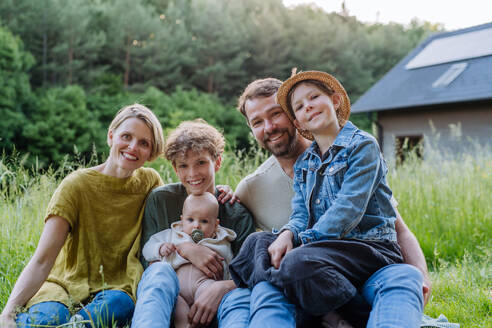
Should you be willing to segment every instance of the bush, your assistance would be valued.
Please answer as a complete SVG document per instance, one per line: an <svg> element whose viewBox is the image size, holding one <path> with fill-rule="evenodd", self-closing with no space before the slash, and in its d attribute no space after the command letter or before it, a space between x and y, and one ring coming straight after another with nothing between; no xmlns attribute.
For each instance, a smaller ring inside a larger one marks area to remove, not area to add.
<svg viewBox="0 0 492 328"><path fill-rule="evenodd" d="M30 104L34 103L34 96L31 91L29 80L28 70L33 66L34 60L30 53L26 52L22 41L5 28L0 26L0 111L1 115L0 124L0 150L4 149L11 151L16 147L23 149L26 143L22 138L22 129L27 120L28 109Z"/></svg>
<svg viewBox="0 0 492 328"><path fill-rule="evenodd" d="M123 91L117 92L119 88L114 84L115 79L110 76L88 96L80 86L74 85L63 88L58 87L40 91L37 104L30 109L29 124L21 113L12 112L11 120L15 122L21 122L22 133L15 143L16 148L23 153L27 152L32 156L24 163L31 164L38 160L42 166L50 165L58 167L66 155L75 155L86 160L96 152L99 158L103 158L107 150L106 140L107 128L119 109L125 106L135 103L140 103L149 107L158 117L165 132L175 128L181 121L202 118L223 132L227 141L227 145L232 149L236 147L243 148L249 147L251 143L249 129L240 113L232 107L224 106L217 97L194 90L186 91L180 88L168 95L153 87L148 88L142 95ZM107 89L103 83L109 83L112 92L106 93ZM14 147L9 148L3 147L8 153L12 153Z"/></svg>
<svg viewBox="0 0 492 328"><path fill-rule="evenodd" d="M249 130L241 114L234 108L224 106L216 96L200 92L196 90L185 90L178 88L173 94L168 95L153 87L149 87L141 97L140 102L152 109L159 118L165 131L175 128L181 121L202 118L210 124L223 131L228 145L233 148L243 148L249 145L248 140Z"/></svg>
<svg viewBox="0 0 492 328"><path fill-rule="evenodd" d="M49 89L39 96L39 104L32 115L29 123L24 126L23 133L24 137L29 141L27 148L28 152L38 158L43 165L52 164L60 164L66 154L81 154L88 157L92 152L94 141L101 136L100 132L104 131L96 116L87 109L84 89L78 86L69 86L64 88L55 88Z"/></svg>

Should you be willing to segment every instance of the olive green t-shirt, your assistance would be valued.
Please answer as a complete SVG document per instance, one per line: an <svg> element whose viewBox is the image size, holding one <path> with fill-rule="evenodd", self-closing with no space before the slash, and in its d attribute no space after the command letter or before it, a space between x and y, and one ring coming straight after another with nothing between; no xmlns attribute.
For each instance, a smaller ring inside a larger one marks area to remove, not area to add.
<svg viewBox="0 0 492 328"><path fill-rule="evenodd" d="M138 258L141 233L141 223L146 197L152 189L162 184L162 180L155 170L148 168L141 168L134 171L133 176L126 178L117 178L100 173L92 169L80 169L68 175L57 188L48 205L45 222L53 216L60 216L69 222L70 230L67 239L59 254L47 280L35 296L28 302L27 306L46 301L58 301L68 306L72 303L87 302L90 296L104 289L123 290L135 300L136 289L143 270Z"/></svg>

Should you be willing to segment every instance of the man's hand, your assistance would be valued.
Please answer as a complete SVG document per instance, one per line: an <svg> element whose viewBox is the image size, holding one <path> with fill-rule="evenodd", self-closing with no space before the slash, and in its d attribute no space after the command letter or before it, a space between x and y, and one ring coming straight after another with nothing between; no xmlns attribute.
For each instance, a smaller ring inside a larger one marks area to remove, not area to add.
<svg viewBox="0 0 492 328"><path fill-rule="evenodd" d="M16 324L14 318L12 314L5 314L3 312L0 316L0 327L3 328L16 328Z"/></svg>
<svg viewBox="0 0 492 328"><path fill-rule="evenodd" d="M424 275L423 290L424 306L427 304L430 298L431 292L431 283L429 277L426 275Z"/></svg>
<svg viewBox="0 0 492 328"><path fill-rule="evenodd" d="M196 327L202 325L207 325L211 323L217 312L220 303L224 295L231 290L235 288L234 282L230 279L225 281L218 281L214 282L208 286L206 292L202 292L195 301L190 310L188 318L191 327Z"/></svg>
<svg viewBox="0 0 492 328"><path fill-rule="evenodd" d="M423 289L424 307L430 299L431 289L431 283L424 255L421 249L417 239L402 219L397 209L395 208L397 219L395 222L395 229L397 233L397 241L400 246L403 257L405 263L413 265L419 269L422 273L424 278Z"/></svg>
<svg viewBox="0 0 492 328"><path fill-rule="evenodd" d="M195 266L203 272L208 277L215 280L222 279L223 275L223 267L222 262L225 259L219 255L208 247L188 242L182 243L176 246L178 254L189 261Z"/></svg>
<svg viewBox="0 0 492 328"><path fill-rule="evenodd" d="M168 256L173 253L176 249L175 245L173 243L165 242L160 246L159 250L159 254L161 257L165 257Z"/></svg>
<svg viewBox="0 0 492 328"><path fill-rule="evenodd" d="M273 266L278 269L283 258L293 247L293 233L289 230L284 230L277 238L268 248L268 252L270 255L272 267Z"/></svg>
<svg viewBox="0 0 492 328"><path fill-rule="evenodd" d="M227 185L218 185L215 187L219 190L220 194L217 198L219 202L223 204L229 201L230 204L234 204L236 201L240 202L239 198L235 195L231 187Z"/></svg>

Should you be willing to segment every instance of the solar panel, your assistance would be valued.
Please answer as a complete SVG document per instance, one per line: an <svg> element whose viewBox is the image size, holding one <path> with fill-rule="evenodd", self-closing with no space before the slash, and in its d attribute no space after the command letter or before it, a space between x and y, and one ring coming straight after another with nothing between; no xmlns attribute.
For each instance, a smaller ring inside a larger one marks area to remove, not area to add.
<svg viewBox="0 0 492 328"><path fill-rule="evenodd" d="M484 56L492 55L492 28L485 29L436 39L432 41L409 62L405 67L407 69L412 69L424 67Z"/></svg>

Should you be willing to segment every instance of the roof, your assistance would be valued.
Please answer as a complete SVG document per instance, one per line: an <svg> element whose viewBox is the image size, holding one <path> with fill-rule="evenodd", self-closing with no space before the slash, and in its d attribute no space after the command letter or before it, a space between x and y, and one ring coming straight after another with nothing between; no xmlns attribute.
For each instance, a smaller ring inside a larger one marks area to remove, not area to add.
<svg viewBox="0 0 492 328"><path fill-rule="evenodd" d="M413 50L364 94L358 100L352 107L351 111L355 113L413 108L444 104L484 101L492 101L492 22L489 23L455 31L436 34L430 37Z"/></svg>

